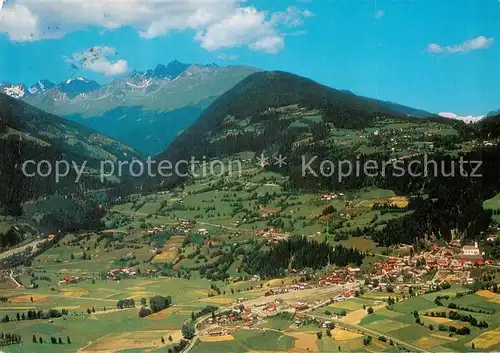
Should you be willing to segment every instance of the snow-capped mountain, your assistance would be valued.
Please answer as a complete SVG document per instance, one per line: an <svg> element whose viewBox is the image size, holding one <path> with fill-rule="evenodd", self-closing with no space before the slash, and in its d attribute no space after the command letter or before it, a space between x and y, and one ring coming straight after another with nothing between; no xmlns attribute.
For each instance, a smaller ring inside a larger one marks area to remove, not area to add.
<svg viewBox="0 0 500 353"><path fill-rule="evenodd" d="M240 66L220 67L214 64L205 65L189 64L174 61L166 65L160 64L153 69L133 72L127 76L116 79L109 83L101 86L97 82L81 77L69 79L51 87L46 80L41 80L31 87L32 94L27 94L19 97L28 103L48 112L75 121L128 144L149 155L153 155L162 150L174 139L177 133L191 124L212 101L251 74L260 71L252 67Z"/></svg>
<svg viewBox="0 0 500 353"><path fill-rule="evenodd" d="M40 80L38 81L33 85L28 90L30 94L35 94L44 92L57 86L56 85L56 84L48 80L44 79L45 80Z"/></svg>
<svg viewBox="0 0 500 353"><path fill-rule="evenodd" d="M450 112L442 112L438 114L442 117L454 119L463 121L467 123L471 123L476 122L484 118L487 115L474 116L470 115L466 116L460 116L454 113Z"/></svg>
<svg viewBox="0 0 500 353"><path fill-rule="evenodd" d="M26 98L29 96L49 96L55 101L59 101L65 97L70 99L79 96L79 95L88 93L101 87L96 81L86 79L82 77L71 79L69 79L56 85L52 82L46 79L40 80L28 88L22 84L14 84L0 83L0 88L2 92L16 99Z"/></svg>
<svg viewBox="0 0 500 353"><path fill-rule="evenodd" d="M0 83L0 91L14 98L19 99L25 97L26 95L30 95L28 90L24 85L20 84L4 84Z"/></svg>
<svg viewBox="0 0 500 353"><path fill-rule="evenodd" d="M86 94L95 90L99 89L101 87L96 81L85 79L87 78L80 77L72 79L69 79L57 85L57 90L68 95L69 98L73 98L81 94Z"/></svg>

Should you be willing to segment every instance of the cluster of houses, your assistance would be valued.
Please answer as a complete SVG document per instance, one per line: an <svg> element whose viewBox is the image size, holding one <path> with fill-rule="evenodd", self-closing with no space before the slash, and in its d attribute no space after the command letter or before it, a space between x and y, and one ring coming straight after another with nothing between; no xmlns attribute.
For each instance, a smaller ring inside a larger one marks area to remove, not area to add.
<svg viewBox="0 0 500 353"><path fill-rule="evenodd" d="M62 280L58 281L58 285L73 284L77 283L81 281L81 277L75 276L66 276L68 277L64 277Z"/></svg>
<svg viewBox="0 0 500 353"><path fill-rule="evenodd" d="M376 262L374 265L374 275L385 276L392 278L395 282L403 282L412 279L416 282L420 282L422 277L431 271L437 271L437 278L450 282L469 283L473 280L468 275L469 269L493 263L491 260L484 259L484 253L481 252L477 242L472 245L461 245L459 241L452 241L451 243L443 247L435 245L430 251L425 251L415 256L411 255L400 257L388 257L384 262ZM455 275L458 271L462 275Z"/></svg>
<svg viewBox="0 0 500 353"><path fill-rule="evenodd" d="M436 246L429 252L422 253L422 255L425 260L426 264L435 267L439 270L445 270L458 271L492 263L490 260L484 259L484 252L481 252L477 242L472 245L465 245L460 247L460 241L452 241L449 246L441 247Z"/></svg>
<svg viewBox="0 0 500 353"><path fill-rule="evenodd" d="M230 313L214 316L206 319L198 325L198 329L208 328L206 332L209 336L221 336L228 335L242 328L242 326L251 327L264 319L252 312L252 309L239 305L235 305Z"/></svg>
<svg viewBox="0 0 500 353"><path fill-rule="evenodd" d="M115 268L117 269L112 269L108 271L107 276L108 279L114 280L118 280L124 278L134 278L137 274L137 272L132 269L128 268Z"/></svg>
<svg viewBox="0 0 500 353"><path fill-rule="evenodd" d="M416 257L408 256L401 257L388 257L385 261L381 262L376 262L374 265L375 275L392 277L397 282L404 282L403 273L407 276L411 278L417 278L421 277L429 272L433 268L430 266L425 266L421 268L416 267L420 264L421 260Z"/></svg>
<svg viewBox="0 0 500 353"><path fill-rule="evenodd" d="M179 233L189 234L193 229L196 223L195 221L186 220L182 220L180 224L175 228L175 231Z"/></svg>
<svg viewBox="0 0 500 353"><path fill-rule="evenodd" d="M331 200L342 199L345 195L342 193L326 193L321 196L322 200L330 201Z"/></svg>
<svg viewBox="0 0 500 353"><path fill-rule="evenodd" d="M265 296L277 295L286 293L299 291L312 288L309 284L303 282L299 282L291 285L280 287L272 288L268 290L265 294Z"/></svg>
<svg viewBox="0 0 500 353"><path fill-rule="evenodd" d="M278 235L277 231L273 228L269 228L271 229L260 229L255 232L256 236L266 238L267 242L270 243L277 243L282 240L286 238L285 237Z"/></svg>
<svg viewBox="0 0 500 353"><path fill-rule="evenodd" d="M158 233L165 231L165 227L164 225L160 225L147 230L145 233L149 235L155 234Z"/></svg>
<svg viewBox="0 0 500 353"><path fill-rule="evenodd" d="M349 266L344 268L340 268L326 277L319 280L319 286L328 286L334 284L338 284L342 283L351 282L355 280L361 270L357 268Z"/></svg>

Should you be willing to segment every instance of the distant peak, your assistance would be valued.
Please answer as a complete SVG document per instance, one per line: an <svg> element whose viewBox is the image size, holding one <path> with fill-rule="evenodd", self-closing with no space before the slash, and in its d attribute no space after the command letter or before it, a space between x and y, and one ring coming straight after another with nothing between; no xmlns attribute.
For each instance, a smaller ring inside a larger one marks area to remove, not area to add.
<svg viewBox="0 0 500 353"><path fill-rule="evenodd" d="M72 78L65 81L66 84L70 84L75 81L79 81L87 83L90 82L89 80L83 77L79 77L77 78Z"/></svg>

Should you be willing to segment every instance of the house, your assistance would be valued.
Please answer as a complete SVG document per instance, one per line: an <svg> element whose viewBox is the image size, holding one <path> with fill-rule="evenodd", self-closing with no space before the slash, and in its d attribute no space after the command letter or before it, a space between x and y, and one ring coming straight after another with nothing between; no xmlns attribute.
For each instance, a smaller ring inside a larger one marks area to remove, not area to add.
<svg viewBox="0 0 500 353"><path fill-rule="evenodd" d="M299 301L294 305L295 309L300 310L304 310L309 308L309 305L305 302Z"/></svg>
<svg viewBox="0 0 500 353"><path fill-rule="evenodd" d="M229 334L227 333L229 332L225 329L219 328L217 329L207 331L209 332L207 333L211 336L221 336Z"/></svg>
<svg viewBox="0 0 500 353"><path fill-rule="evenodd" d="M480 260L476 260L475 263L476 266L483 266L485 264L483 260L479 259Z"/></svg>
<svg viewBox="0 0 500 353"><path fill-rule="evenodd" d="M462 247L462 251L463 255L470 256L479 256L480 254L480 252L477 241L476 243L475 241L474 246L466 245Z"/></svg>

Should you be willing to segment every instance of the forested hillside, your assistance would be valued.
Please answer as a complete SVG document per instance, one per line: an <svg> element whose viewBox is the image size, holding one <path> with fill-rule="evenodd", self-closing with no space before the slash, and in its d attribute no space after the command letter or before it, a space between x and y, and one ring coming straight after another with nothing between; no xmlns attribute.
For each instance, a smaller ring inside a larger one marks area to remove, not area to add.
<svg viewBox="0 0 500 353"><path fill-rule="evenodd" d="M378 187L393 190L399 195L406 195L413 199L408 207L411 212L403 217L388 222L384 230L368 229L364 232L380 244L414 243L431 239L451 239L453 234L471 239L489 227L491 216L488 211L483 210L482 203L500 191L500 169L495 161L500 153L499 148L485 142L497 134L496 118L489 118L477 125L469 126L457 120L436 117L429 113L429 118L408 117L404 112L423 116L420 110L357 96L349 92L331 89L304 78L281 72L268 72L251 75L208 107L195 124L179 136L165 152L157 156L157 160L166 159L173 161L195 157L224 158L247 150L272 158L281 154L286 157L287 164L279 168L271 163L265 168L285 175L288 179L288 187L296 191L356 190L366 187ZM339 179L340 170L328 176L303 174L302 160L317 157L310 165L312 170L319 170L323 160L359 162L362 166L366 161L375 161L379 165L388 164L387 173L373 176L354 173ZM446 170L438 170L437 176L421 173L417 176L395 173L395 167L387 161L396 161L407 171L415 160L424 163L424 157L435 160L439 166L444 165ZM480 178L470 178L474 165L465 165L467 175L462 175L459 162L461 158L467 161L481 161ZM153 188L166 188L171 183L180 181L178 177L155 181Z"/></svg>
<svg viewBox="0 0 500 353"><path fill-rule="evenodd" d="M70 163L74 162L81 166L85 160L90 171L98 168L101 160L109 160L116 161L140 156L138 153L129 147L81 126L42 111L0 93L0 161L0 214L18 215L22 212L21 205L25 201L34 200L41 196L57 193L64 194L72 194L105 187L112 184L107 182L103 183L94 175L87 173L82 176L79 183L75 183L77 175L75 171L71 170L68 175L57 182L53 175L46 177L36 176L27 178L22 171L22 166L25 161L32 160L38 162L46 159L53 167L56 161L66 160Z"/></svg>

